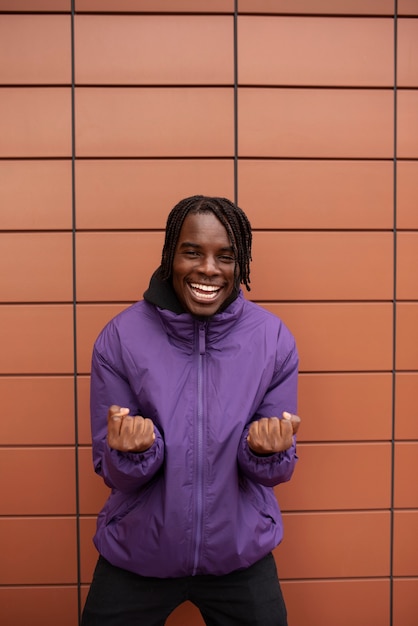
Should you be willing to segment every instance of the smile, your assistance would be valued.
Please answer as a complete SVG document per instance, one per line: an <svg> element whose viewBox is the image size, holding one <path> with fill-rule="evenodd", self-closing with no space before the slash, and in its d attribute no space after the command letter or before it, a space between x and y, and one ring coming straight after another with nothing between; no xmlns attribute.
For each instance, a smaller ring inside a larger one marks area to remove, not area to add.
<svg viewBox="0 0 418 626"><path fill-rule="evenodd" d="M190 283L189 285L193 293L196 297L205 299L206 300L211 300L215 299L219 292L222 287L209 285L194 283Z"/></svg>

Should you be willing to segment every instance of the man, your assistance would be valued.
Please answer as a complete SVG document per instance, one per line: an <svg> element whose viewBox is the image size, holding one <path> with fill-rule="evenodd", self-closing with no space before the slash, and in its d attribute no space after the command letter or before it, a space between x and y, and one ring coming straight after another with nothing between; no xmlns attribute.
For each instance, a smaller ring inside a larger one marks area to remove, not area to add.
<svg viewBox="0 0 418 626"><path fill-rule="evenodd" d="M297 459L295 436L300 420L296 415L298 357L294 339L281 320L243 297L241 282L249 290L252 233L250 224L244 212L227 199L196 196L178 202L168 217L161 263L141 301L122 312L105 327L94 345L91 380L91 409L94 467L113 491L99 516L94 541L100 554L83 616L82 626L162 626L170 613L186 599L196 604L208 626L286 626L286 611L271 550L282 540L282 520L272 486L290 479Z"/></svg>

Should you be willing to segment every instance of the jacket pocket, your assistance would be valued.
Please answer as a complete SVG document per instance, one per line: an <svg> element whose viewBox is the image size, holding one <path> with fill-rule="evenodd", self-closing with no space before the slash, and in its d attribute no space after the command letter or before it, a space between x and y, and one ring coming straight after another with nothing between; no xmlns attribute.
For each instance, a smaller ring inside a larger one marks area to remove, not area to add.
<svg viewBox="0 0 418 626"><path fill-rule="evenodd" d="M280 512L275 494L271 488L254 483L246 477L241 477L240 482L240 489L245 495L245 497L262 518L267 522L276 525L280 519Z"/></svg>
<svg viewBox="0 0 418 626"><path fill-rule="evenodd" d="M111 501L109 503L109 509L106 515L105 524L107 527L116 524L126 517L132 510L141 504L146 498L147 493L151 490L156 481L153 479L133 494L128 496L121 492L115 492L114 496L115 500L110 507Z"/></svg>

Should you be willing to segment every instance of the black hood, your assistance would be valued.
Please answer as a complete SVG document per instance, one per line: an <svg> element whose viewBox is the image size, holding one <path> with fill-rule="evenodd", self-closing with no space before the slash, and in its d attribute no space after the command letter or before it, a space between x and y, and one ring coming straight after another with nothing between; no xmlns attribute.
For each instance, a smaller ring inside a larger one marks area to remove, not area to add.
<svg viewBox="0 0 418 626"><path fill-rule="evenodd" d="M170 280L161 280L159 277L159 267L152 275L148 289L144 292L143 296L146 301L160 308L169 310L177 314L185 313L185 310L178 299Z"/></svg>

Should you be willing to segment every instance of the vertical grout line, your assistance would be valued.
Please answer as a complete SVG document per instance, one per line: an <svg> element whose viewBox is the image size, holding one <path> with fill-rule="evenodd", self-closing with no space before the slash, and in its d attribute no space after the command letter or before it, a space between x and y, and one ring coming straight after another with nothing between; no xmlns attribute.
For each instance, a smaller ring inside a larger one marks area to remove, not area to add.
<svg viewBox="0 0 418 626"><path fill-rule="evenodd" d="M238 0L234 0L234 200L235 204L238 204Z"/></svg>
<svg viewBox="0 0 418 626"><path fill-rule="evenodd" d="M75 458L75 496L76 500L75 504L76 516L76 552L77 586L77 608L78 624L80 623L81 607L81 569L80 558L81 554L80 545L80 524L79 471L79 443L78 420L78 398L77 375L77 308L76 285L76 206L75 191L76 187L75 180L75 90L75 39L74 34L75 6L75 0L71 0L71 166L72 188L72 278L73 300L73 368L74 412Z"/></svg>
<svg viewBox="0 0 418 626"><path fill-rule="evenodd" d="M393 149L393 298L392 353L392 422L391 445L391 497L390 520L390 626L393 626L394 620L394 579L393 574L394 552L394 518L395 480L395 417L396 383L396 340L397 286L397 55L398 15L397 0L394 0L394 98L394 125L393 140L394 144Z"/></svg>

